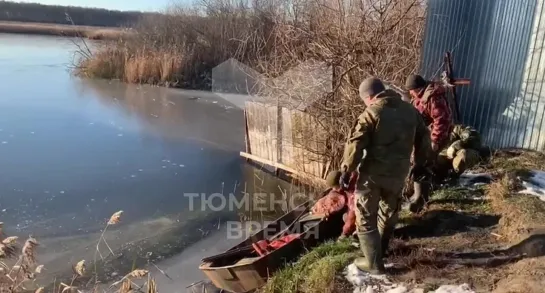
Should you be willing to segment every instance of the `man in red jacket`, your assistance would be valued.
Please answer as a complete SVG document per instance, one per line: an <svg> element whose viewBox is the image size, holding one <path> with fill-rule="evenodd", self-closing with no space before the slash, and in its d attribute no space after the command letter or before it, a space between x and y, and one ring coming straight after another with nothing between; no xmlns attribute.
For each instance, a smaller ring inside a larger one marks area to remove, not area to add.
<svg viewBox="0 0 545 293"><path fill-rule="evenodd" d="M426 81L421 75L410 75L407 79L405 85L410 94L412 104L421 114L425 123L429 127L431 134L432 148L435 159L440 151L447 146L450 134L453 127L453 123L451 113L446 96L446 89L442 85ZM431 187L428 180L424 180L421 176L414 180L414 188L415 192L412 199L412 203L410 209L413 213L420 211L428 200Z"/></svg>
<svg viewBox="0 0 545 293"><path fill-rule="evenodd" d="M418 75L412 75L407 78L406 87L410 94L411 98L411 102L416 109L422 114L425 124L430 128L431 134L432 148L435 152L439 152L445 145L448 141L448 138L452 129L453 125L450 108L449 108L446 96L446 90L442 85L428 82L422 77Z"/></svg>

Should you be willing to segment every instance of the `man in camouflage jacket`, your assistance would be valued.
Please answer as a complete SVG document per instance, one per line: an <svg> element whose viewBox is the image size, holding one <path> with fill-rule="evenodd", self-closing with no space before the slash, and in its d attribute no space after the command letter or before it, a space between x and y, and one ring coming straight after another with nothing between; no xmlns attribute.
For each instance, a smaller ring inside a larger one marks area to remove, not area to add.
<svg viewBox="0 0 545 293"><path fill-rule="evenodd" d="M454 125L450 134L449 137L447 146L439 153L434 169L435 173L442 177L446 177L450 175L458 176L468 169L476 165L480 160L480 152L482 148L482 144L480 134L472 127L459 124L460 125Z"/></svg>
<svg viewBox="0 0 545 293"><path fill-rule="evenodd" d="M365 257L356 259L355 263L358 268L374 273L384 273L384 265L382 260L383 252L387 250L388 244L398 219L398 214L400 207L404 182L409 172L411 156L414 148L414 163L418 165L425 165L430 147L429 132L424 123L420 114L408 103L404 102L394 90L386 90L384 85L380 79L372 77L362 81L359 90L360 95L367 107L359 117L346 144L341 169L343 175L341 179L346 186L350 178L350 174L358 168L359 173L355 193L356 228L361 248Z"/></svg>

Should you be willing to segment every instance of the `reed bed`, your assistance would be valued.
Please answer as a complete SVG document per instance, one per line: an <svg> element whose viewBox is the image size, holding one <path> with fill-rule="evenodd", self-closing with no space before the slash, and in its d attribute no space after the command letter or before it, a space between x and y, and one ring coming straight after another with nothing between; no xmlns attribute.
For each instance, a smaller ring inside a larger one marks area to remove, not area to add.
<svg viewBox="0 0 545 293"><path fill-rule="evenodd" d="M2 231L3 223L0 223L0 292L5 293L33 292L37 293L54 292L64 293L81 292L86 289L87 283L78 281L89 274L86 264L86 260L81 260L72 266L73 274L71 279L68 283L60 282L57 284L56 279L51 281L52 284L45 284L42 286L36 284L36 277L46 269L43 264L39 264L36 249L40 244L37 239L31 236L27 238L21 249L18 244L18 237L14 236L6 237ZM158 292L156 282L147 269L134 269L119 280L111 284L105 292L125 293L134 292L137 290L152 293ZM94 262L97 263L97 255L104 258L99 249L99 244L103 241L113 255L113 252L103 236L107 228L120 222L123 211L118 211L111 216L106 225L97 243Z"/></svg>
<svg viewBox="0 0 545 293"><path fill-rule="evenodd" d="M117 28L106 28L86 26L56 24L36 23L14 22L0 21L0 33L32 34L41 35L61 36L72 37L81 37L94 40L117 40L121 38L130 35L130 31L128 30Z"/></svg>

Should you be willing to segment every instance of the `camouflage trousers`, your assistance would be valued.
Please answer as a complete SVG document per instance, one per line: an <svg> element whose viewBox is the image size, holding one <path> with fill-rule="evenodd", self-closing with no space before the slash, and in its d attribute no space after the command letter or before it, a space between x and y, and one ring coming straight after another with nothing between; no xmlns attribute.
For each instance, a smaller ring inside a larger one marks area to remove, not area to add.
<svg viewBox="0 0 545 293"><path fill-rule="evenodd" d="M401 206L403 183L397 184L390 184L390 186L386 186L368 182L357 185L354 198L355 203L356 225L357 232L367 232L379 229L381 235L386 231L394 228L398 220L398 214Z"/></svg>
<svg viewBox="0 0 545 293"><path fill-rule="evenodd" d="M447 156L446 149L439 153L436 163L436 169L443 171L447 171L448 169L452 169L458 174L460 174L479 163L480 159L480 155L477 150L469 149L462 149L457 151L453 159L451 159Z"/></svg>

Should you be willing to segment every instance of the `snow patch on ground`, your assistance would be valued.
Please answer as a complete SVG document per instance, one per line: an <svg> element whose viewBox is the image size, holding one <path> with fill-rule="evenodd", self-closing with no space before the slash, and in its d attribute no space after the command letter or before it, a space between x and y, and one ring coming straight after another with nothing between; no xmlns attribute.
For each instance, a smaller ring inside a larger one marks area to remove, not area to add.
<svg viewBox="0 0 545 293"><path fill-rule="evenodd" d="M493 179L491 175L487 173L475 173L467 172L462 174L461 174L458 181L459 185L463 187L476 187L490 183Z"/></svg>
<svg viewBox="0 0 545 293"><path fill-rule="evenodd" d="M522 182L523 190L519 191L520 194L534 195L538 197L543 201L545 201L545 171L532 170L530 178L520 178Z"/></svg>
<svg viewBox="0 0 545 293"><path fill-rule="evenodd" d="M354 293L423 293L424 289L410 289L402 284L395 284L388 279L386 275L373 275L359 270L352 262L345 270L346 279L354 286ZM468 284L463 284L461 285L442 285L436 290L429 293L476 293L469 286Z"/></svg>
<svg viewBox="0 0 545 293"><path fill-rule="evenodd" d="M472 290L468 284L464 284L460 285L444 285L440 286L437 290L434 291L434 293L474 293L476 292Z"/></svg>

